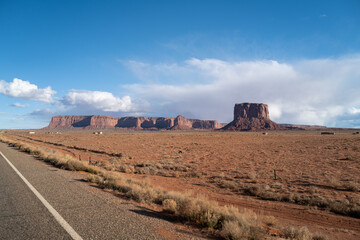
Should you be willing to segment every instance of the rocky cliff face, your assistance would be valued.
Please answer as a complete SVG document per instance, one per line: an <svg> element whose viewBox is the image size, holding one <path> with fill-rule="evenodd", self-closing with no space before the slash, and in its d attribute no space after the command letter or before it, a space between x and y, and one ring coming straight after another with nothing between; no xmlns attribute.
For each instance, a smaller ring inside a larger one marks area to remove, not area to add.
<svg viewBox="0 0 360 240"><path fill-rule="evenodd" d="M88 116L55 116L54 118L53 116L47 128L52 129L57 129L73 127L85 127L89 125L90 123L90 117Z"/></svg>
<svg viewBox="0 0 360 240"><path fill-rule="evenodd" d="M184 117L180 115L174 119L174 125L170 128L173 130L189 130L193 128L193 121Z"/></svg>
<svg viewBox="0 0 360 240"><path fill-rule="evenodd" d="M266 104L248 103L242 103L240 104L235 104L234 111L234 120L230 123L221 129L225 130L248 131L271 130L280 130L285 128L270 120L268 107Z"/></svg>
<svg viewBox="0 0 360 240"><path fill-rule="evenodd" d="M118 118L114 117L102 116L91 116L90 119L90 124L86 127L91 128L101 129L106 128L114 128L118 121Z"/></svg>
<svg viewBox="0 0 360 240"><path fill-rule="evenodd" d="M69 129L73 128L94 129L110 129L119 128L142 129L158 129L179 130L202 129L215 129L223 127L224 125L219 123L215 120L208 120L188 119L180 115L176 118L156 117L126 117L120 118L104 116L98 116L56 116L52 118L49 125L44 129Z"/></svg>

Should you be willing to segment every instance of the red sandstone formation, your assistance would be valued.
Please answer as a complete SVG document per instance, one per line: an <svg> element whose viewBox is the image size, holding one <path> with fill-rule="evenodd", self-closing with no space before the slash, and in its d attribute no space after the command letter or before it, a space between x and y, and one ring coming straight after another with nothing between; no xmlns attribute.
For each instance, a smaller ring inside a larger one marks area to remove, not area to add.
<svg viewBox="0 0 360 240"><path fill-rule="evenodd" d="M191 119L187 119L184 117L180 115L174 119L174 126L171 127L172 130L189 130L193 128L193 121Z"/></svg>
<svg viewBox="0 0 360 240"><path fill-rule="evenodd" d="M280 130L285 128L274 122L270 120L268 108L267 104L247 103L243 103L239 104L235 104L234 111L234 120L226 126L221 129L225 130L246 131L271 130Z"/></svg>
<svg viewBox="0 0 360 240"><path fill-rule="evenodd" d="M52 129L59 129L63 128L74 127L85 126L90 124L90 118L87 116L55 116L54 118L53 116L48 127L45 128Z"/></svg>
<svg viewBox="0 0 360 240"><path fill-rule="evenodd" d="M179 130L202 129L216 129L220 128L224 126L224 124L219 123L215 120L209 120L187 119L184 117L179 115L179 116L175 118L157 117L126 117L120 118L104 116L96 116L58 116L52 117L49 125L44 129L70 129L74 128L93 129L109 129L119 128L142 129L160 129Z"/></svg>
<svg viewBox="0 0 360 240"><path fill-rule="evenodd" d="M93 116L91 117L90 118L90 122L89 126L91 126L91 128L101 129L104 128L114 128L118 121L118 118L114 117L97 116Z"/></svg>

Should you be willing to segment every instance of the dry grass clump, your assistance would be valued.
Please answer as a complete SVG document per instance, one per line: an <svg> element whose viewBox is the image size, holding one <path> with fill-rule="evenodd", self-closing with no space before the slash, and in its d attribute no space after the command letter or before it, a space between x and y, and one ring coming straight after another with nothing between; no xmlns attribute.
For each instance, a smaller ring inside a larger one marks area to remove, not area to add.
<svg viewBox="0 0 360 240"><path fill-rule="evenodd" d="M345 184L343 186L344 189L349 191L358 192L360 191L360 184L354 181L350 181Z"/></svg>
<svg viewBox="0 0 360 240"><path fill-rule="evenodd" d="M262 218L262 222L264 222L267 226L271 226L272 227L276 226L278 222L277 223L277 219L273 216L263 216Z"/></svg>
<svg viewBox="0 0 360 240"><path fill-rule="evenodd" d="M136 201L143 202L162 204L167 212L173 213L181 219L208 227L221 230L221 235L228 239L255 239L259 231L256 214L249 211L241 211L234 207L223 207L218 205L217 202L208 200L206 198L199 196L194 197L188 194L183 194L171 192L166 192L160 188L156 188L146 183L125 178L118 173L112 173L108 172L89 176L88 180L105 188L112 189L121 193L125 196ZM233 229L228 225L236 225L237 227Z"/></svg>
<svg viewBox="0 0 360 240"><path fill-rule="evenodd" d="M88 181L95 183L101 186L101 187L111 189L123 194L130 199L140 202L157 203L157 204L162 203L164 197L164 191L161 189L153 187L147 183L142 181L137 181L130 178L126 178L119 174L120 173L102 171L97 175L88 177Z"/></svg>
<svg viewBox="0 0 360 240"><path fill-rule="evenodd" d="M220 235L227 239L257 239L257 237L260 232L257 215L251 211L247 210L242 211L232 206L219 206L217 202L209 200L201 196L193 197L187 194L168 193L165 198L172 199L176 202L176 209L175 214L188 221L195 222L204 226L216 229L220 229Z"/></svg>
<svg viewBox="0 0 360 240"><path fill-rule="evenodd" d="M283 232L284 232L284 236L286 239L299 240L311 240L312 238L312 236L309 231L306 227L297 228L293 227L289 227L285 228Z"/></svg>
<svg viewBox="0 0 360 240"><path fill-rule="evenodd" d="M164 206L164 211L169 213L173 214L175 213L177 208L177 204L175 200L171 199L166 199L162 202L163 208Z"/></svg>
<svg viewBox="0 0 360 240"><path fill-rule="evenodd" d="M17 148L22 151L33 155L39 155L40 153L40 152L39 148L31 146L31 145L25 143L13 142L7 142L9 145L10 146Z"/></svg>
<svg viewBox="0 0 360 240"><path fill-rule="evenodd" d="M58 167L66 170L77 171L83 171L91 173L97 173L99 169L96 169L85 162L79 161L68 155L64 155L60 154L56 153L58 154L53 154L43 155L42 153L41 157L44 161L48 162Z"/></svg>
<svg viewBox="0 0 360 240"><path fill-rule="evenodd" d="M149 175L153 175L169 177L177 177L181 176L188 177L199 177L198 173L193 172L189 172L190 166L185 165L180 163L177 163L173 161L162 161L160 162L151 162L129 163L120 163L115 166L115 170L120 172L138 174Z"/></svg>
<svg viewBox="0 0 360 240"><path fill-rule="evenodd" d="M343 201L333 201L329 202L329 206L328 207L332 212L337 213L343 215L354 217L356 218L360 218L360 206L359 199L355 200L354 198L350 198Z"/></svg>
<svg viewBox="0 0 360 240"><path fill-rule="evenodd" d="M275 192L270 189L268 185L257 185L249 187L248 187L244 189L244 193L249 195L254 196L260 197L260 198L265 200L280 201L284 201L285 197L285 195Z"/></svg>
<svg viewBox="0 0 360 240"><path fill-rule="evenodd" d="M291 193L281 193L275 192L266 185L254 185L256 186L246 187L245 186L244 193L249 195L258 197L265 200L276 201L281 201L293 203L301 205L305 205L318 207L327 210L331 211L335 213L356 218L360 218L360 200L356 200L355 198L350 198L343 201L336 201L328 199L318 195L302 195Z"/></svg>
<svg viewBox="0 0 360 240"><path fill-rule="evenodd" d="M312 240L328 240L328 237L318 233L317 233L312 236Z"/></svg>
<svg viewBox="0 0 360 240"><path fill-rule="evenodd" d="M258 174L254 171L252 170L247 173L247 178L251 180L256 181L257 175Z"/></svg>
<svg viewBox="0 0 360 240"><path fill-rule="evenodd" d="M257 215L251 211L247 210L241 211L239 209L232 207L226 207L226 211L228 215L225 215L225 219L222 227L221 236L229 240L251 239L255 240L256 239L260 239L259 234L260 236L260 229L258 226L258 222Z"/></svg>
<svg viewBox="0 0 360 240"><path fill-rule="evenodd" d="M333 188L337 190L343 190L348 191L359 192L360 190L360 185L357 181L351 180L345 183L341 183L341 182L339 179L335 178L329 178L327 179L329 186L329 187Z"/></svg>
<svg viewBox="0 0 360 240"><path fill-rule="evenodd" d="M178 200L177 205L178 205L176 213L182 218L188 221L195 222L207 227L217 228L215 229L221 228L224 217L221 213L219 207L216 202L211 201L207 200L202 197L198 196L199 197L193 198L189 197L182 200L176 199L174 200Z"/></svg>
<svg viewBox="0 0 360 240"><path fill-rule="evenodd" d="M329 239L327 237L323 235L318 233L314 234L310 233L308 229L305 227L298 228L292 227L288 227L283 230L284 236L286 239L299 240L325 240Z"/></svg>
<svg viewBox="0 0 360 240"><path fill-rule="evenodd" d="M232 190L236 190L240 188L239 184L233 181L221 180L219 182L218 180L218 185L220 188L224 188Z"/></svg>
<svg viewBox="0 0 360 240"><path fill-rule="evenodd" d="M228 240L235 240L250 239L254 240L256 239L260 239L256 234L256 232L254 231L246 225L239 223L235 221L225 221L221 232L221 236Z"/></svg>

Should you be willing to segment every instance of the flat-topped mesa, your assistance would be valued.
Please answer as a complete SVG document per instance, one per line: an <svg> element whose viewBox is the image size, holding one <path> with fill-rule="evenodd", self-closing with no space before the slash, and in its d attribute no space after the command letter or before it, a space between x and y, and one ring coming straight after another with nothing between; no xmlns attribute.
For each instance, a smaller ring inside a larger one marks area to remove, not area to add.
<svg viewBox="0 0 360 240"><path fill-rule="evenodd" d="M85 127L89 125L90 125L91 116L53 116L48 126L44 128L51 129L58 129L74 127Z"/></svg>
<svg viewBox="0 0 360 240"><path fill-rule="evenodd" d="M280 130L285 128L270 120L268 106L267 104L257 103L242 103L240 104L235 104L234 111L234 120L224 127L222 128L223 130L246 131L274 130Z"/></svg>
<svg viewBox="0 0 360 240"><path fill-rule="evenodd" d="M243 103L239 104L235 104L234 111L234 120L240 118L245 118L249 119L254 118L270 120L268 108L267 104L247 103Z"/></svg>
<svg viewBox="0 0 360 240"><path fill-rule="evenodd" d="M94 116L56 116L52 118L49 124L45 129L74 129L78 128L85 129L113 129L118 128L141 129L156 129L179 130L202 129L215 129L223 127L223 125L214 120L208 120L188 119L180 115L176 118L158 117L123 117L121 118L105 116L100 116L96 115Z"/></svg>
<svg viewBox="0 0 360 240"><path fill-rule="evenodd" d="M114 126L117 128L122 128L141 129L165 129L169 128L173 126L174 122L173 118L157 117L125 117L121 118L117 118L118 120L117 124Z"/></svg>
<svg viewBox="0 0 360 240"><path fill-rule="evenodd" d="M90 124L85 128L96 129L115 128L116 123L117 125L118 120L119 119L115 117L103 116L96 115L90 117Z"/></svg>

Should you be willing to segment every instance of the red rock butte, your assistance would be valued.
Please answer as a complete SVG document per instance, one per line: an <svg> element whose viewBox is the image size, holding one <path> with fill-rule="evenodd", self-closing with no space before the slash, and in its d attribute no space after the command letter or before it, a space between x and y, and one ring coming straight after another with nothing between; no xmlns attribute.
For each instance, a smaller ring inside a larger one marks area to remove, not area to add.
<svg viewBox="0 0 360 240"><path fill-rule="evenodd" d="M270 120L268 106L267 104L257 103L241 103L239 104L235 104L234 111L234 120L221 129L223 130L238 131L250 131L271 130L281 130L285 128L276 123Z"/></svg>
<svg viewBox="0 0 360 240"><path fill-rule="evenodd" d="M43 129L77 129L75 128L84 129L114 129L118 128L139 129L137 130L146 129L155 129L178 130L205 129L218 129L224 126L226 124L219 123L215 120L210 120L188 119L180 115L175 118L159 117L124 117L120 118L107 116L92 115L94 116L53 116L48 126Z"/></svg>

